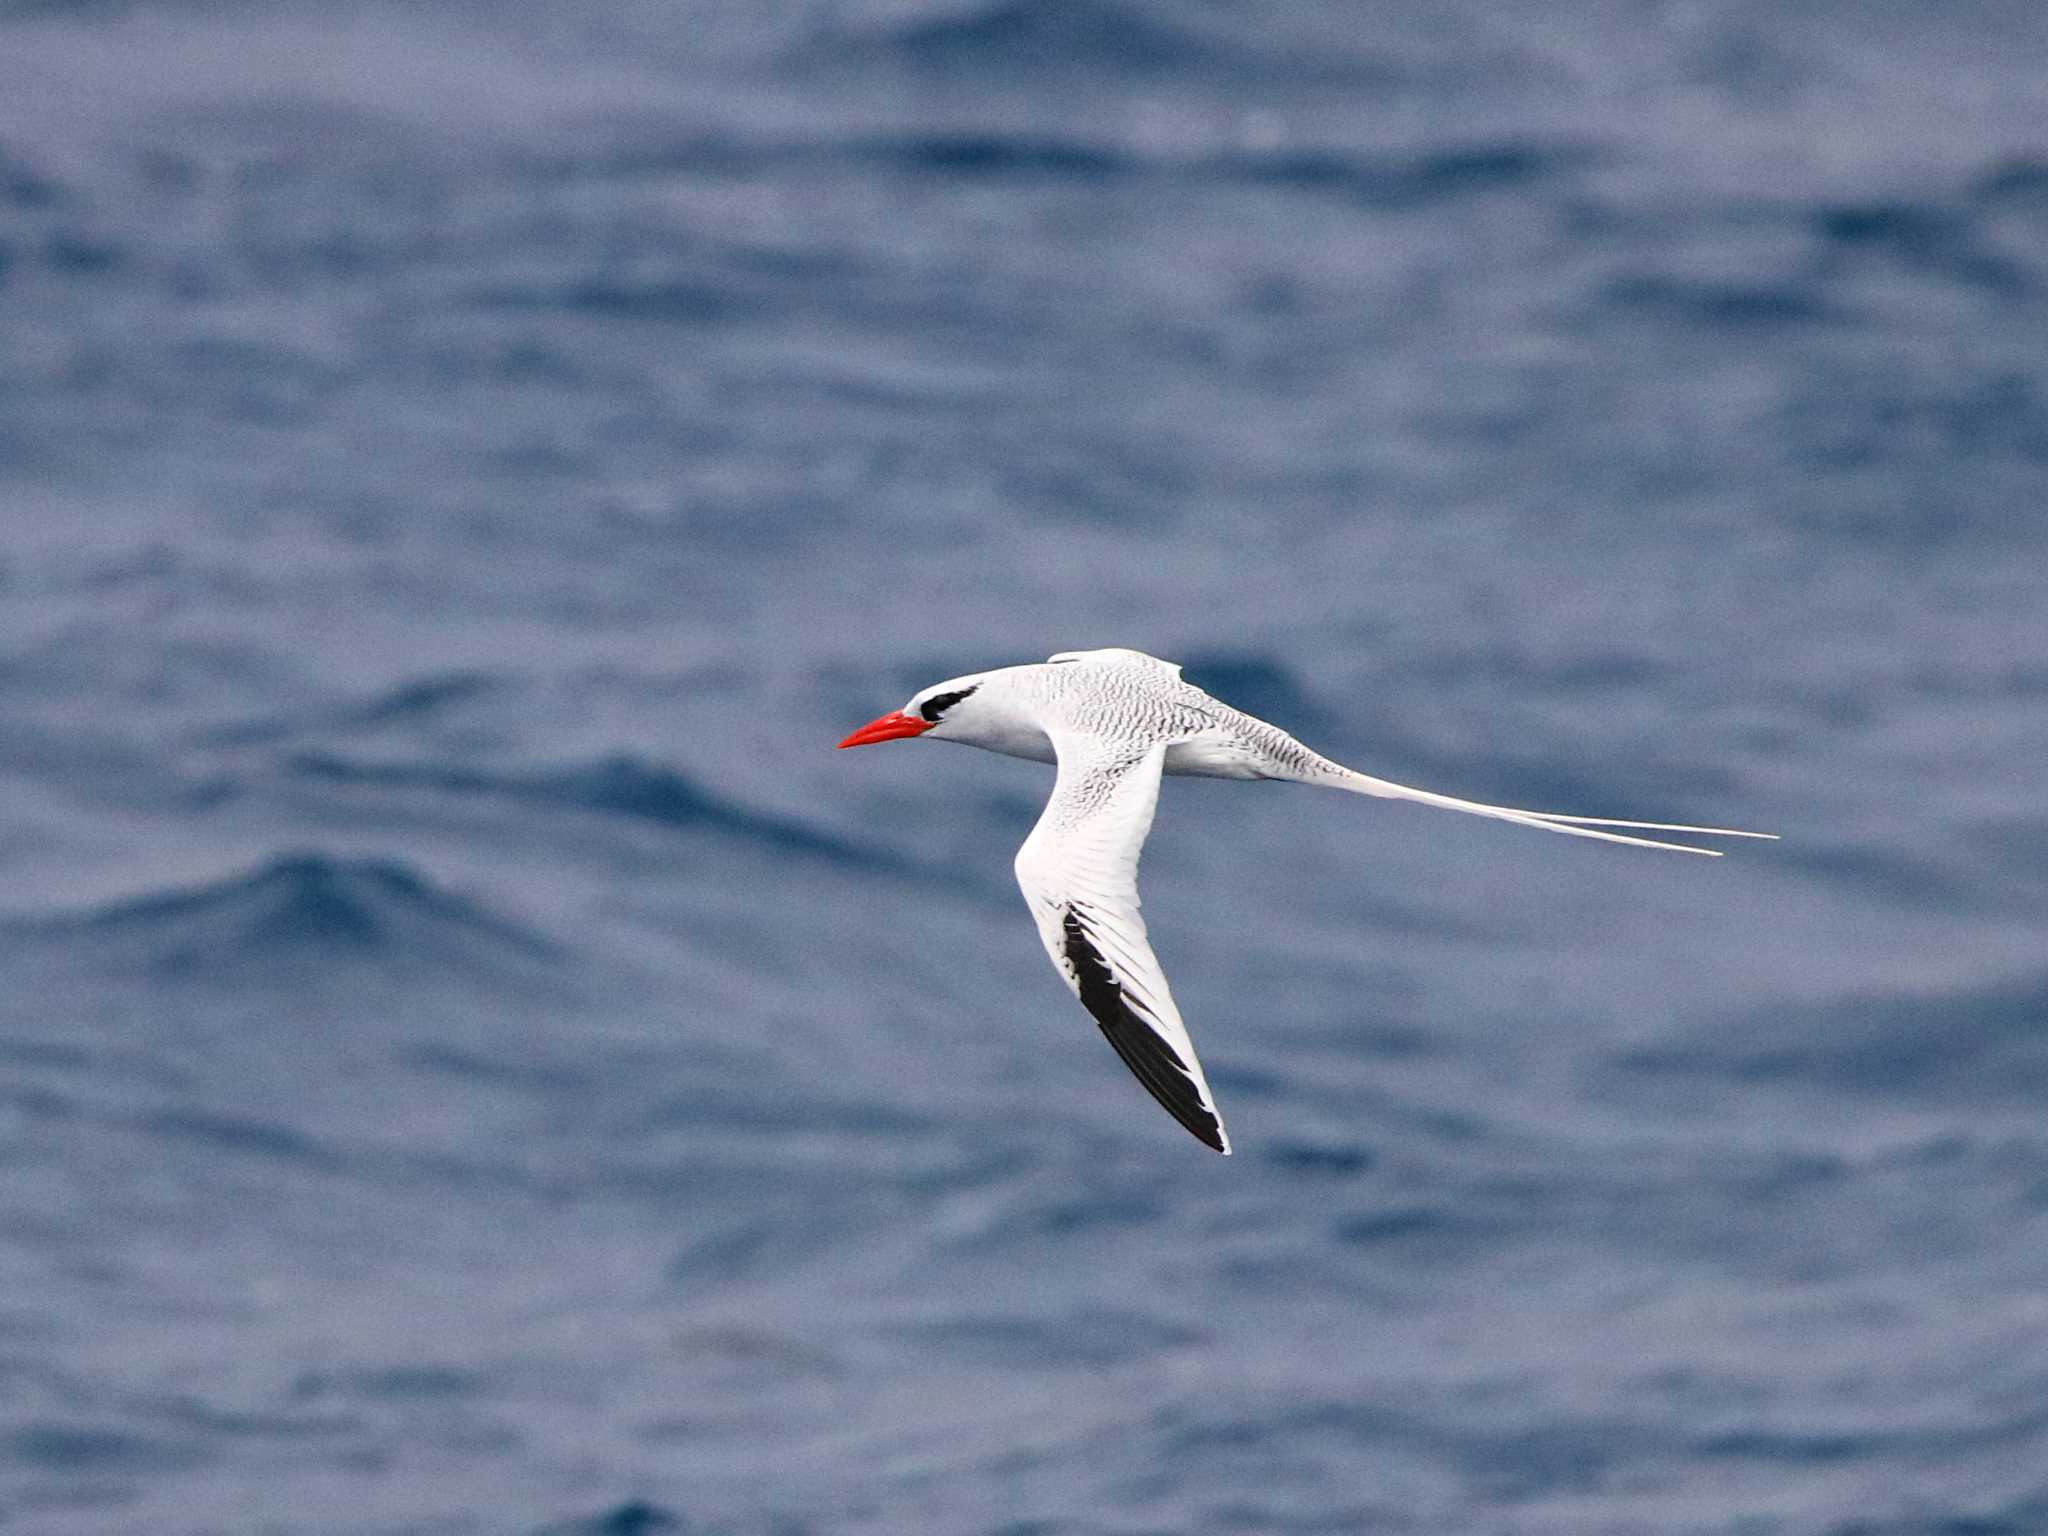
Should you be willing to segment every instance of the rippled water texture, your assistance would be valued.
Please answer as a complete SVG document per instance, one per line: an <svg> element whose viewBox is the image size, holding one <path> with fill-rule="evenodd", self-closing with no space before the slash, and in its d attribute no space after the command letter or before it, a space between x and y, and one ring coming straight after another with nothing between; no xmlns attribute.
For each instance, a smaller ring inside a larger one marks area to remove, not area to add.
<svg viewBox="0 0 2048 1536"><path fill-rule="evenodd" d="M2038 5L1044 3L199 5L56 0L0 6L0 1526L20 1532L1104 1536L1191 1532L1991 1536L2048 1530L2048 532L2048 26ZM1511 805L1780 830L1712 865L1282 786L1170 782L1146 862L1147 914L1239 1149L1216 1159L1152 1106L1045 964L1009 873L1048 782L1042 767L912 744L834 754L847 729L958 672L1109 643L1139 646L1367 772Z"/></svg>

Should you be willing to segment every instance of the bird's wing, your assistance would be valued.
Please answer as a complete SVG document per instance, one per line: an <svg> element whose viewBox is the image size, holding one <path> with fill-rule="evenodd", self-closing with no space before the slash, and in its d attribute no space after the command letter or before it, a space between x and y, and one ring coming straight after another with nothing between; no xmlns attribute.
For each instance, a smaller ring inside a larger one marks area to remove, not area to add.
<svg viewBox="0 0 2048 1536"><path fill-rule="evenodd" d="M1119 745L1077 732L1052 735L1058 762L1057 782L1043 813L1015 859L1017 877L1049 957L1118 1053L1148 1091L1191 1133L1218 1152L1229 1153L1229 1141L1185 1026L1148 940L1135 881L1140 852L1154 815L1167 743Z"/></svg>

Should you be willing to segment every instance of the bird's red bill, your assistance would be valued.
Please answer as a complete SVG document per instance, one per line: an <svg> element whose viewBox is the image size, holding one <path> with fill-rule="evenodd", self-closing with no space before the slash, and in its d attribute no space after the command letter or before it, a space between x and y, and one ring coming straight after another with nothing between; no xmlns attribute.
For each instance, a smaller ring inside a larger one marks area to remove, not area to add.
<svg viewBox="0 0 2048 1536"><path fill-rule="evenodd" d="M893 739L919 735L932 728L934 723L899 712L891 712L859 728L837 745L843 749Z"/></svg>

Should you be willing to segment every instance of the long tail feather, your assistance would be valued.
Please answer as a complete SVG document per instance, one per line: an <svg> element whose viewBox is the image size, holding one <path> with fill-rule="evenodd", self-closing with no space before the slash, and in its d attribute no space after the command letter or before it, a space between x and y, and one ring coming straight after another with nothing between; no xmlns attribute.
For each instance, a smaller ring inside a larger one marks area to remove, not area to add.
<svg viewBox="0 0 2048 1536"><path fill-rule="evenodd" d="M1766 840L1779 840L1779 834L1724 828L1590 817L1544 812L1530 812L1543 821L1581 826L1613 827Z"/></svg>
<svg viewBox="0 0 2048 1536"><path fill-rule="evenodd" d="M1637 847L1690 853L1710 857L1723 856L1719 850L1595 829L1601 827L1619 827L1714 836L1773 838L1775 834L1750 833L1726 829L1570 816L1491 805L1404 786L1331 764L1337 775L1322 779L1338 788L1382 798L1402 799L1564 834Z"/></svg>

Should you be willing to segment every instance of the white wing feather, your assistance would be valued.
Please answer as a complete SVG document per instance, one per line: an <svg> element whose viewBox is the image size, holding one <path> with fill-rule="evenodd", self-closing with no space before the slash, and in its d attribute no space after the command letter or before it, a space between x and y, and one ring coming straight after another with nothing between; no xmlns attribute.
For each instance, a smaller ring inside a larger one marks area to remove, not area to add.
<svg viewBox="0 0 2048 1536"><path fill-rule="evenodd" d="M1117 744L1079 732L1053 732L1059 774L1044 812L1016 856L1016 874L1048 955L1126 1063L1157 1100L1199 1139L1227 1155L1230 1145L1196 1053L1147 936L1135 883L1139 856L1154 816L1167 742Z"/></svg>

